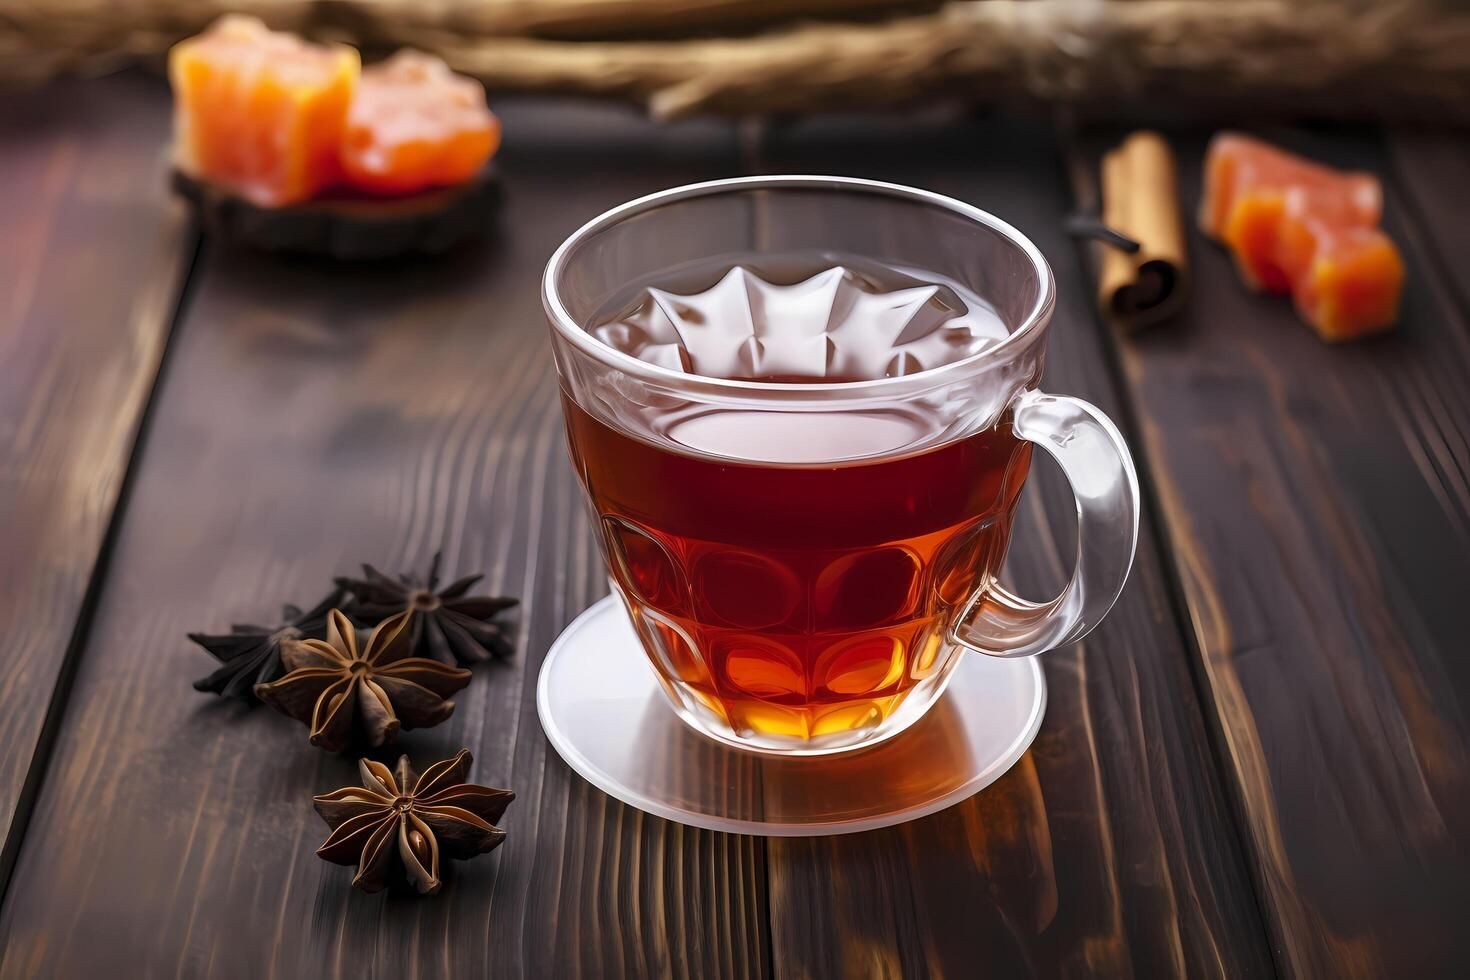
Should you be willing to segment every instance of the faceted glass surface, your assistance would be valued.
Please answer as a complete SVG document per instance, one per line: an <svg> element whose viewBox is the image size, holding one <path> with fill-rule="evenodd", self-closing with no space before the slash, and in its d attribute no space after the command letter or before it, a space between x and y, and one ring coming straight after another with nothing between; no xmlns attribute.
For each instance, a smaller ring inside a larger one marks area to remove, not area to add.
<svg viewBox="0 0 1470 980"><path fill-rule="evenodd" d="M908 700L889 721L905 733L862 751L816 757L755 755L734 744L697 734L686 721L703 729L723 717L684 687L671 699L665 676L646 669L645 651L662 656L639 625L637 639L619 600L610 596L589 610L558 639L544 661L537 698L542 726L560 754L577 772L620 800L659 816L710 829L765 835L824 835L867 830L915 819L956 802L993 781L1025 751L1040 723L1046 690L1036 661L961 656L946 695L928 711L930 701ZM795 671L774 672L762 650L760 691L775 697L781 684L804 685ZM839 731L851 729L858 709L835 708L816 723ZM733 650L723 659L733 677L742 676L741 652ZM873 658L869 670L878 671L880 658ZM787 710L767 701L772 711Z"/></svg>
<svg viewBox="0 0 1470 980"><path fill-rule="evenodd" d="M904 270L851 259L806 276L812 260L800 264L760 259L760 273L751 264L737 264L720 275L717 267L683 277L695 282L718 275L712 286L685 293L654 287L643 287L631 302L593 328L592 333L609 346L653 364L681 372L719 378L865 380L911 374L970 357L1007 336L1005 325L985 301L958 283L923 280ZM786 283L793 274L805 277Z"/></svg>

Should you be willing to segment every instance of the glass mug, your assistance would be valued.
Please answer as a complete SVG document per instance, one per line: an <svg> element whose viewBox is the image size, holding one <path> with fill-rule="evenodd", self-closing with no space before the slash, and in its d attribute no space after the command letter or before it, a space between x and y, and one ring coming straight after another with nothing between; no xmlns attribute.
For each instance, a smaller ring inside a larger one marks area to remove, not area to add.
<svg viewBox="0 0 1470 980"><path fill-rule="evenodd" d="M543 282L572 463L586 495L611 578L673 710L697 731L743 749L786 755L816 755L868 746L902 731L934 704L966 651L1007 658L1034 655L1085 636L1110 609L1128 576L1137 536L1138 488L1129 452L1112 421L1086 402L1037 390L1055 293L1051 271L1037 248L1008 224L963 203L918 189L850 178L783 176L730 179L675 188L616 207L580 228L551 257ZM985 299L1006 331L991 347L928 369L856 381L764 380L702 376L634 356L601 340L591 329L632 283L661 283L699 258L704 269L753 255L839 253L890 267L923 270ZM1010 594L997 580L1033 444L1052 454L1071 483L1077 503L1077 566L1061 596L1038 604Z"/></svg>

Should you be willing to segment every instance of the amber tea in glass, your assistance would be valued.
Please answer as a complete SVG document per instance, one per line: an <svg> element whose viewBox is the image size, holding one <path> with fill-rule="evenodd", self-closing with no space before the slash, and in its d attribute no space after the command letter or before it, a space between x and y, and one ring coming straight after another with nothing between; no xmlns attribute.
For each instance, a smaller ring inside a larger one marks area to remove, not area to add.
<svg viewBox="0 0 1470 980"><path fill-rule="evenodd" d="M913 423L901 412L884 419L836 415L805 429L767 413L726 413L668 427L669 443L644 442L598 420L566 396L564 407L570 451L596 517L611 573L661 677L735 730L760 736L803 740L870 728L882 722L917 683L940 672L954 648L944 640L949 625L983 580L999 571L1016 499L1028 468L1030 446L1014 435L1007 421L935 448L883 457ZM750 329L746 298L754 288L796 303L828 300L814 279L859 278L867 297L930 288L930 311L918 302L903 306L901 327L927 314L979 342L968 322L988 311L981 300L912 270L878 269L856 256L810 255L722 262L640 291L642 296L677 296L674 313L718 341ZM849 312L844 334L882 346L867 358L872 370L893 369L887 322L895 319L892 303ZM758 374L767 350L747 357L701 367L748 380L811 384L870 380L849 375ZM594 326L594 332L624 345L641 313L636 305ZM857 458L821 464L802 463L835 443ZM723 306L714 295L735 269L741 281ZM859 355L847 351L847 373L862 368ZM766 337L781 335L781 324L762 322ZM763 455L789 457L785 462L749 458L764 447ZM687 291L702 279L710 286L690 295ZM820 295L793 298L801 288Z"/></svg>
<svg viewBox="0 0 1470 980"><path fill-rule="evenodd" d="M575 234L550 262L546 282L570 457L586 496L611 578L673 708L685 721L714 738L761 752L816 754L869 744L905 728L932 704L964 650L1023 657L1082 635L1107 610L1126 576L1137 521L1133 471L1115 429L1090 405L1036 391L1052 298L1049 271L1028 241L984 213L921 191L841 178L752 178L677 189L611 211ZM1047 447L1079 490L1079 567L1066 591L1050 603L1025 603L1001 587L998 578L1033 443Z"/></svg>

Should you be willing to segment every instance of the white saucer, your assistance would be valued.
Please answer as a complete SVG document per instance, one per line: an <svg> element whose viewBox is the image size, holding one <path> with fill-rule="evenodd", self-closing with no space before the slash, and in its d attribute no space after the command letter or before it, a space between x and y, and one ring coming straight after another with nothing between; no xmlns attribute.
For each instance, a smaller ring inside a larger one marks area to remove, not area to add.
<svg viewBox="0 0 1470 980"><path fill-rule="evenodd" d="M549 740L568 765L601 790L630 805L666 819L707 829L765 836L816 836L869 830L917 819L963 800L996 780L1022 756L1039 729L1046 703L1046 686L1036 658L1009 660L964 653L944 694L924 716L903 732L872 747L834 755L788 758L744 752L698 733L680 720L669 706L618 598L610 595L586 610L562 632L546 656L537 685L538 714Z"/></svg>

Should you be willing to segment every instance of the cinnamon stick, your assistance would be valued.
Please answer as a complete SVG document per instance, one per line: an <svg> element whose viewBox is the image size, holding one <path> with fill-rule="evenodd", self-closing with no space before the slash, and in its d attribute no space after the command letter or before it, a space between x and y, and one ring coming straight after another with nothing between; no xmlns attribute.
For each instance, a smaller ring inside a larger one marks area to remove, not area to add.
<svg viewBox="0 0 1470 980"><path fill-rule="evenodd" d="M1168 142L1156 132L1140 131L1131 134L1121 145L1104 156L1101 167L1103 225L1138 244L1135 251L1104 244L1098 279L1098 308L1103 317L1118 328L1129 331L1173 318L1185 305L1189 287L1189 271L1174 157Z"/></svg>

